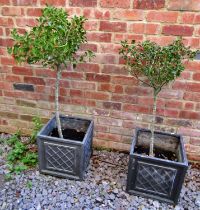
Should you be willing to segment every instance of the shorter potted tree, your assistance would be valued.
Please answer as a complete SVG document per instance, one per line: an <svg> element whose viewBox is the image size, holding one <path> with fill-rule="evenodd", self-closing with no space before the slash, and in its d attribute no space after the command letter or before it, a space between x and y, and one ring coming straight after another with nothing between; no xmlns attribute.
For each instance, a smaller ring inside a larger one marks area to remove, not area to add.
<svg viewBox="0 0 200 210"><path fill-rule="evenodd" d="M39 155L39 167L41 172L47 174L76 179L82 179L86 168L88 164L92 150L93 120L64 116L59 115L59 84L62 74L62 70L69 65L75 66L78 62L82 62L94 55L90 50L78 55L77 52L81 44L87 42L86 35L83 25L86 19L82 16L79 17L75 16L70 19L68 18L68 14L62 9L60 9L48 6L42 10L42 15L38 20L38 25L23 35L19 35L16 29L13 30L12 35L14 42L13 47L8 48L8 52L13 55L16 61L20 63L25 62L32 64L40 62L43 67L48 67L56 71L55 98L55 106L56 114L42 129L39 133L37 138Z"/></svg>
<svg viewBox="0 0 200 210"><path fill-rule="evenodd" d="M124 59L131 75L147 86L153 88L153 99L154 99L151 131L146 129L136 129L136 133L131 148L130 153L128 174L127 187L127 192L156 199L173 204L177 203L184 179L188 167L188 163L183 143L182 136L180 135L154 131L155 125L157 98L158 95L164 86L177 78L184 69L182 62L185 58L187 60L195 58L196 52L193 52L188 48L184 46L181 39L178 39L170 45L162 47L151 41L146 41L136 44L134 41L129 45L127 41L123 41L120 53Z"/></svg>

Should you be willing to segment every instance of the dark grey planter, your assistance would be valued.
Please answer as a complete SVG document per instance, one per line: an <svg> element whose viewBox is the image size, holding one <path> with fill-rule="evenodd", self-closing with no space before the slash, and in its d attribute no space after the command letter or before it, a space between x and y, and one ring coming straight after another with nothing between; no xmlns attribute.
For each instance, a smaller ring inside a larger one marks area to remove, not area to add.
<svg viewBox="0 0 200 210"><path fill-rule="evenodd" d="M62 139L57 137L49 136L56 127L56 120L55 115L42 129L39 133L37 137L38 148L39 158L39 169L41 173L47 174L55 176L78 180L83 180L85 171L89 163L90 157L92 153L92 146L93 130L94 124L92 120L64 116L60 116L61 120L62 128L69 129L73 129L77 130L83 134L83 138L76 139L71 138L65 139L65 137Z"/></svg>
<svg viewBox="0 0 200 210"><path fill-rule="evenodd" d="M139 146L145 146L149 145L151 132L149 130L143 129L136 129L136 135L133 141L131 148L129 159L129 163L127 185L127 191L128 193L146 197L154 199L172 204L177 204L180 193L185 176L188 167L188 163L185 151L184 149L182 137L179 135L172 134L160 132L155 132L155 147L161 149L159 148L169 151L175 152L176 156L178 160L177 162L164 159L157 158L135 153L134 149Z"/></svg>

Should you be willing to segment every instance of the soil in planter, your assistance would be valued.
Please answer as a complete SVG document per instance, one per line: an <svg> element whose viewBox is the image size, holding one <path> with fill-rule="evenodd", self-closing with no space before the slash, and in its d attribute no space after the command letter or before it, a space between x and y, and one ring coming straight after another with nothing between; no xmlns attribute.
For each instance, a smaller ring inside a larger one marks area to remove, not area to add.
<svg viewBox="0 0 200 210"><path fill-rule="evenodd" d="M178 160L176 154L174 152L162 150L160 149L154 148L154 155L155 155L154 157L162 159L170 160L173 161L178 162ZM148 156L149 154L149 148L142 146L135 146L134 151L135 153L144 155Z"/></svg>
<svg viewBox="0 0 200 210"><path fill-rule="evenodd" d="M85 134L85 132L80 131L79 133L77 130L68 128L64 128L66 129L62 130L63 136L64 139L68 139L77 141L81 141L79 142L83 141ZM49 135L53 137L59 137L58 131L57 128L56 129L55 127Z"/></svg>

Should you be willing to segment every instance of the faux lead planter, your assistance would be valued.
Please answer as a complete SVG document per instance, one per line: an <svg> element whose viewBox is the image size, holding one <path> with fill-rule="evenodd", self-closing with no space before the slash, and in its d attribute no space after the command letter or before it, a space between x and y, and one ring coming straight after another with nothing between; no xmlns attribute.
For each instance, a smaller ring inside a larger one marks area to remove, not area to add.
<svg viewBox="0 0 200 210"><path fill-rule="evenodd" d="M142 147L147 148L149 144L151 134L149 130L143 129L136 129L136 136L133 141L130 153L128 173L127 188L127 193L134 194L155 199L172 204L177 204L180 193L186 172L187 172L188 164L183 144L182 137L179 135L171 134L160 132L155 132L155 149L161 149L167 152L171 152L176 155L177 161L173 161L154 157L147 156L143 154L136 153L137 149Z"/></svg>
<svg viewBox="0 0 200 210"><path fill-rule="evenodd" d="M90 157L92 153L93 124L94 124L92 120L83 119L74 117L60 116L64 139L55 136L58 136L56 124L56 120L55 115L42 129L39 133L37 137L38 148L39 158L39 169L41 173L72 179L79 180L83 180L85 171L89 163Z"/></svg>

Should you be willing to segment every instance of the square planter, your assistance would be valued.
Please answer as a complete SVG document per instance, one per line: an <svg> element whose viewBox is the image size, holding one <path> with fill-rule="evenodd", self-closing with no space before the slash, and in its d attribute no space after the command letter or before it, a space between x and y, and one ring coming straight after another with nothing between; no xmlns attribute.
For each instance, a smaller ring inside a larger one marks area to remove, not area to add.
<svg viewBox="0 0 200 210"><path fill-rule="evenodd" d="M93 130L94 124L92 120L64 116L60 116L63 133L64 138L59 138L57 133L56 118L55 115L42 129L39 133L37 137L38 150L39 156L39 169L41 173L47 174L55 176L78 180L83 180L85 171L89 163L90 157L92 153L92 146Z"/></svg>
<svg viewBox="0 0 200 210"><path fill-rule="evenodd" d="M136 153L137 148L145 147L145 148L149 147L150 140L151 134L150 130L142 129L136 129L136 135L133 141L131 148L129 159L129 163L127 185L127 191L128 193L146 197L154 199L172 204L177 204L180 193L185 176L188 167L188 163L185 151L184 149L182 137L179 135L172 134L160 132L155 132L155 141L154 145L155 149L161 149L166 151L175 153L177 161L170 160L147 156L147 155Z"/></svg>

